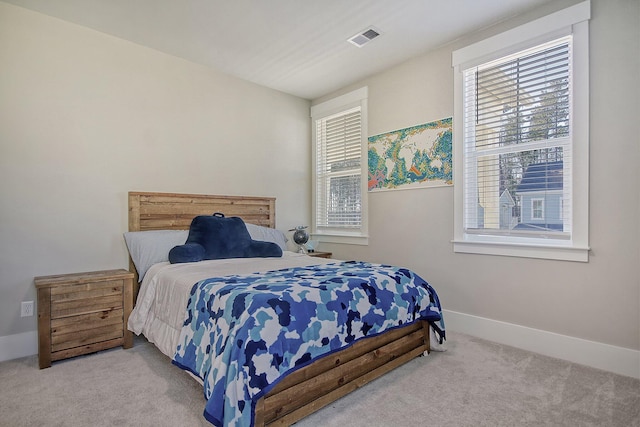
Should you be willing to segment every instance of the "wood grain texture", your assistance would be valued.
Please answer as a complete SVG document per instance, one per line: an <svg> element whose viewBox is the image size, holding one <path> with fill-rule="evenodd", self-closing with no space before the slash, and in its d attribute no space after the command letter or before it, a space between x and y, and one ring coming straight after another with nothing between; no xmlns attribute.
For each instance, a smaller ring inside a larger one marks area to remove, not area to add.
<svg viewBox="0 0 640 427"><path fill-rule="evenodd" d="M318 251L314 252L309 252L308 255L314 257L325 258L329 259L332 257L332 253L330 252L325 252Z"/></svg>
<svg viewBox="0 0 640 427"><path fill-rule="evenodd" d="M200 215L210 215L217 212L223 213L227 217L238 216L248 223L275 228L275 197L229 196L168 193L129 192L129 231L138 231L168 229L188 229L194 217Z"/></svg>
<svg viewBox="0 0 640 427"><path fill-rule="evenodd" d="M427 322L420 321L405 327L395 329L374 337L362 339L352 346L348 348L325 357L287 376L272 390L260 399L256 407L256 425L267 425L271 426L290 425L401 365L429 350L429 328ZM263 424L258 424L259 419Z"/></svg>
<svg viewBox="0 0 640 427"><path fill-rule="evenodd" d="M37 277L34 280L38 295L39 364L41 369L51 366L51 362L116 346L132 347L132 333L126 329L126 324L133 305L133 274L125 270L107 270L101 271Z"/></svg>
<svg viewBox="0 0 640 427"><path fill-rule="evenodd" d="M38 342L39 365L40 369L51 367L51 344L50 321L51 317L50 296L50 288L48 287L37 288L38 331Z"/></svg>
<svg viewBox="0 0 640 427"><path fill-rule="evenodd" d="M123 286L124 284L123 295L124 300L123 303L123 331L123 348L127 349L133 347L133 333L127 328L127 324L129 316L132 311L134 303L134 278L132 274L126 278L123 279Z"/></svg>

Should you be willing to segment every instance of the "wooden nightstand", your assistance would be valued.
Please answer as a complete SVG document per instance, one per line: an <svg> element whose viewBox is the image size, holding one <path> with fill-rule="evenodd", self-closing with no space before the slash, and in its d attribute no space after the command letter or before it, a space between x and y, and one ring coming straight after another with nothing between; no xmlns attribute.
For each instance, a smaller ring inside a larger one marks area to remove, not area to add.
<svg viewBox="0 0 640 427"><path fill-rule="evenodd" d="M332 253L330 252L326 252L317 251L313 252L308 252L308 255L314 257L326 258L330 258L332 257Z"/></svg>
<svg viewBox="0 0 640 427"><path fill-rule="evenodd" d="M125 349L133 346L133 335L127 328L127 321L133 305L133 273L123 269L37 277L34 280L37 291L38 328L39 346L39 365L41 369L52 366L50 362L122 345Z"/></svg>

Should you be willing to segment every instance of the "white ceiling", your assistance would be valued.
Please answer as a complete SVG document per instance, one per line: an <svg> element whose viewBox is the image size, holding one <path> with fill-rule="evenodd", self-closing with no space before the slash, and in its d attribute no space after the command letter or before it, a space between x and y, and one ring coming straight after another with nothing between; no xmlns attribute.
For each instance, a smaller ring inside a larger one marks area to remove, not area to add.
<svg viewBox="0 0 640 427"><path fill-rule="evenodd" d="M456 39L467 33L478 30L553 0L17 0L3 1L37 11L217 69L255 83L308 99L314 99ZM347 39L370 26L375 27L382 34L361 49L350 44Z"/></svg>

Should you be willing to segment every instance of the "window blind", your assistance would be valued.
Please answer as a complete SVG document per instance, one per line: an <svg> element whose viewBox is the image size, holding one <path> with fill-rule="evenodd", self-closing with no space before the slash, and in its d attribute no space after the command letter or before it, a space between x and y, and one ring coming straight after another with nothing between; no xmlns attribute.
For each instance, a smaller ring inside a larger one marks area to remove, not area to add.
<svg viewBox="0 0 640 427"><path fill-rule="evenodd" d="M507 235L551 239L569 239L571 231L571 104L571 35L463 71L464 113L464 232L472 234Z"/></svg>
<svg viewBox="0 0 640 427"><path fill-rule="evenodd" d="M316 153L316 226L326 228L358 228L362 225L361 210L361 146L362 136L361 111L360 107L356 107L324 118L316 120L316 136L317 140Z"/></svg>

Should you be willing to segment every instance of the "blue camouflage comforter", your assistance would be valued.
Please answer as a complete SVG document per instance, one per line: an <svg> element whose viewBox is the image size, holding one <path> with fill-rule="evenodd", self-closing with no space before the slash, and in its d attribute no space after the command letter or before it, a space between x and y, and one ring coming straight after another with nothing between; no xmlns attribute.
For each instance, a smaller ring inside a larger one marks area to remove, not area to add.
<svg viewBox="0 0 640 427"><path fill-rule="evenodd" d="M428 283L408 269L361 262L345 262L278 270L266 273L206 279L194 285L189 298L186 317L173 363L203 379L206 402L204 417L215 426L253 426L255 402L266 393L287 373L307 365L315 359L348 346L358 339L369 336L422 319L428 320L442 341L444 337L444 327L438 295Z"/></svg>

